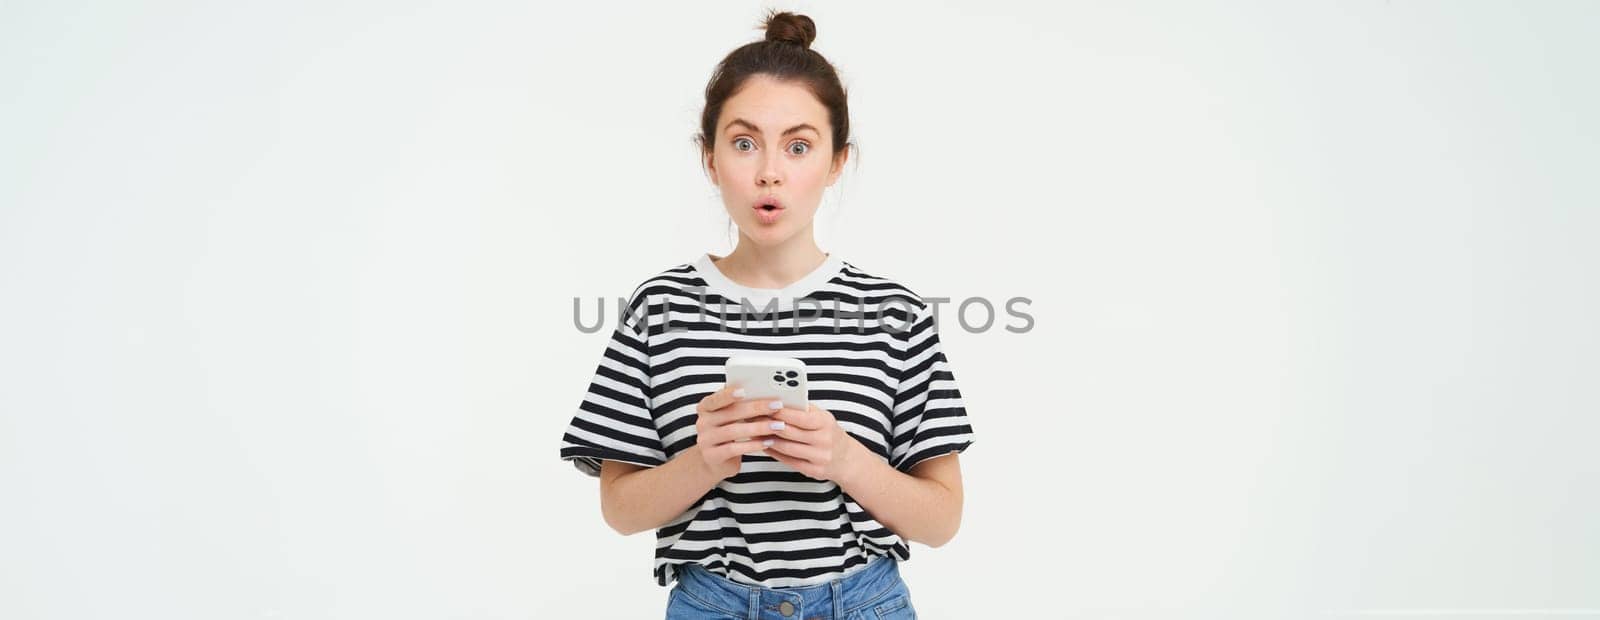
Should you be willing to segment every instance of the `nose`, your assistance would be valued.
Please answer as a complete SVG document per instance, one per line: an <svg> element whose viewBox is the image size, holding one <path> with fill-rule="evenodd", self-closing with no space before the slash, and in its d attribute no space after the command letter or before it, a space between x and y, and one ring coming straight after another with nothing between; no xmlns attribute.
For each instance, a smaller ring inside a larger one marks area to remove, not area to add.
<svg viewBox="0 0 1600 620"><path fill-rule="evenodd" d="M777 157L764 157L760 168L758 172L757 182L760 187L780 185L782 178L781 172L779 169L779 162Z"/></svg>

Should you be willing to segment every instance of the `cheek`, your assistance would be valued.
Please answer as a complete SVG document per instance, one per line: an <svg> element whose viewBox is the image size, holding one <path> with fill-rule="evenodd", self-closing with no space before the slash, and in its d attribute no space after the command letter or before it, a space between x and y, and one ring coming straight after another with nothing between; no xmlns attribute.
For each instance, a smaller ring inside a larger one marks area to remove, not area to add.
<svg viewBox="0 0 1600 620"><path fill-rule="evenodd" d="M728 179L738 178L744 175L753 174L754 170L750 159L730 150L719 150L715 155L715 165L720 175Z"/></svg>
<svg viewBox="0 0 1600 620"><path fill-rule="evenodd" d="M797 186L805 188L809 191L819 194L825 187L829 171L827 163L824 159L821 164L810 164L798 169L795 180Z"/></svg>

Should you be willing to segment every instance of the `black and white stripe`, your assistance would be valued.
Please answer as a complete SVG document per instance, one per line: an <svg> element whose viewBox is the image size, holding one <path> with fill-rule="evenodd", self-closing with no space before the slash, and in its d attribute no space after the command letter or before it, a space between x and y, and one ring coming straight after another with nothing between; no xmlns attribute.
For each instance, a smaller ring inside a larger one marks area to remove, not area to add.
<svg viewBox="0 0 1600 620"><path fill-rule="evenodd" d="M807 365L810 401L832 413L846 431L889 464L904 472L926 459L965 450L975 439L928 305L903 285L867 274L836 257L777 298L776 314L762 301L751 301L757 312L745 313L738 293L750 292L728 282L705 257L661 272L642 283L629 298L628 311L612 333L587 392L563 437L559 455L587 475L598 477L601 459L656 467L696 443L696 403L723 384L722 365L730 355L755 352L799 358ZM903 561L911 557L907 543L878 522L833 482L812 479L767 456L746 455L740 472L717 485L679 517L658 529L654 571L658 585L666 586L676 579L676 565L692 561L735 581L768 587L807 586L844 576L873 556L890 554Z"/></svg>

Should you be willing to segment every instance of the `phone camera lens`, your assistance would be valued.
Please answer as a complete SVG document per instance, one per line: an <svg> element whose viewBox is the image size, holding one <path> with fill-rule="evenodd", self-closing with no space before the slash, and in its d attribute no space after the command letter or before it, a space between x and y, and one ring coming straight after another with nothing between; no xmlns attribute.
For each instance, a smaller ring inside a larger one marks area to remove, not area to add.
<svg viewBox="0 0 1600 620"><path fill-rule="evenodd" d="M790 380L786 382L789 387L794 387L798 386L798 382L794 380Z"/></svg>
<svg viewBox="0 0 1600 620"><path fill-rule="evenodd" d="M792 371L787 371L783 374L789 378L794 378L797 376L797 372L790 370Z"/></svg>

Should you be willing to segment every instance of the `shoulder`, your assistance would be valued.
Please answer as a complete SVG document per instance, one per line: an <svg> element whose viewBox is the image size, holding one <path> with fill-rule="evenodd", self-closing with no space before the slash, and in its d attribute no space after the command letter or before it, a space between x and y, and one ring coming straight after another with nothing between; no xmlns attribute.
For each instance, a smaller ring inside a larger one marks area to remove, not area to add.
<svg viewBox="0 0 1600 620"><path fill-rule="evenodd" d="M844 261L842 269L833 282L859 297L876 299L879 304L901 304L920 314L926 310L927 304L924 299L905 283L874 271L870 272L849 261Z"/></svg>
<svg viewBox="0 0 1600 620"><path fill-rule="evenodd" d="M630 331L639 336L644 336L655 319L666 311L664 297L675 295L690 295L683 291L699 282L691 264L683 263L660 269L637 282L626 297L616 297L619 304L619 331Z"/></svg>
<svg viewBox="0 0 1600 620"><path fill-rule="evenodd" d="M705 286L705 282L700 277L692 263L679 263L658 270L644 278L635 285L628 297L629 306L645 303L648 298L666 294L691 294L687 292Z"/></svg>

